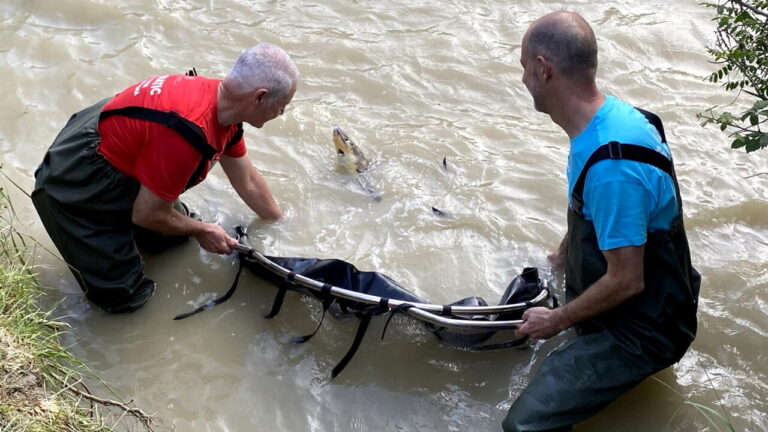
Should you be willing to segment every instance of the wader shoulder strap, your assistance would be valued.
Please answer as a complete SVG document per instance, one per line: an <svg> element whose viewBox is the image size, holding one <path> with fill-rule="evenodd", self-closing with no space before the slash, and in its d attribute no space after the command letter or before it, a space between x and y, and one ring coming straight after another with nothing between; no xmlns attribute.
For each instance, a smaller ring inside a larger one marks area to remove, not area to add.
<svg viewBox="0 0 768 432"><path fill-rule="evenodd" d="M660 153L652 149L646 147L633 144L621 143L617 141L612 141L601 146L590 156L582 170L575 184L571 197L571 207L577 214L582 214L583 206L583 191L588 171L595 163L608 159L619 159L636 161L654 166L670 175L674 181L675 177L672 161ZM675 186L677 189L677 183L675 179Z"/></svg>
<svg viewBox="0 0 768 432"><path fill-rule="evenodd" d="M659 116L653 113L637 107L633 107L638 111L645 116L649 123L655 127L659 133L663 143L667 143L662 121Z"/></svg>
<svg viewBox="0 0 768 432"><path fill-rule="evenodd" d="M243 127L241 122L236 125L237 129L237 130L234 135L226 145L224 149L228 149L239 142L242 139L243 135Z"/></svg>
<svg viewBox="0 0 768 432"><path fill-rule="evenodd" d="M107 110L102 112L100 116L100 121L114 115L118 115L153 122L167 127L175 131L203 156L196 169L190 178L186 188L187 190L196 183L203 173L207 166L208 162L212 160L216 153L216 149L209 144L202 129L196 124L188 120L177 113L172 111L167 112L139 106L130 106L126 107ZM242 126L240 124L239 131L235 134L242 136Z"/></svg>
<svg viewBox="0 0 768 432"><path fill-rule="evenodd" d="M101 113L100 120L107 118L114 115L118 115L157 123L165 126L175 131L208 160L212 159L217 152L208 142L201 128L196 124L186 119L177 113L172 111L168 112L139 106L129 106L127 107L106 110Z"/></svg>

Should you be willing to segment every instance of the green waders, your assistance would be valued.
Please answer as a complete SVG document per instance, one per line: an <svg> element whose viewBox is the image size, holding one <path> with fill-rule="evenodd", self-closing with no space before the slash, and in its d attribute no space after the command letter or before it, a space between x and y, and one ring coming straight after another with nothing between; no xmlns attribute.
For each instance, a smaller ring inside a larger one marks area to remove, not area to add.
<svg viewBox="0 0 768 432"><path fill-rule="evenodd" d="M700 277L691 265L689 249L682 221L682 207L677 182L671 170L677 193L680 216L674 220L669 231L648 232L645 248L644 267L645 290L616 308L576 327L577 336L556 349L545 360L541 368L510 409L503 425L504 431L570 431L572 425L587 419L647 377L677 362L683 356L696 334L696 314ZM606 273L607 263L598 246L594 224L569 207L566 279L566 300L570 301L582 293Z"/></svg>
<svg viewBox="0 0 768 432"><path fill-rule="evenodd" d="M73 115L53 143L35 174L36 182L31 198L50 237L88 298L108 312L129 312L140 308L155 292L155 283L144 275L142 259L138 252L134 235L138 227L133 224L131 218L133 204L140 188L139 183L123 174L96 152L101 139L97 129L101 109L110 99L106 99ZM139 228L137 240L144 241L156 251L160 242L167 246L182 242L187 237L167 236ZM174 207L186 214L186 207L177 201Z"/></svg>

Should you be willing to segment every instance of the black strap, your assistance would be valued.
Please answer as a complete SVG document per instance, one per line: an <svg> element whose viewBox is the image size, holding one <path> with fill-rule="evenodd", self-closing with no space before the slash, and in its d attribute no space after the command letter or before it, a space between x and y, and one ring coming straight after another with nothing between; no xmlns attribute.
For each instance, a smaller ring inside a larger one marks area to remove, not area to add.
<svg viewBox="0 0 768 432"><path fill-rule="evenodd" d="M299 343L304 343L311 339L319 330L321 327L327 312L330 307L335 303L336 299L335 297L331 295L331 285L326 283L321 287L321 292L319 296L323 298L322 302L323 310L320 321L314 331L307 335L294 338L294 342Z"/></svg>
<svg viewBox="0 0 768 432"><path fill-rule="evenodd" d="M387 312L388 299L382 299L377 306L370 306L360 312L356 312L355 316L360 319L360 322L352 344L345 355L333 369L331 375L332 379L336 377L348 364L358 349L366 332L371 320L373 316Z"/></svg>
<svg viewBox="0 0 768 432"><path fill-rule="evenodd" d="M404 303L391 309L388 317L383 328L380 339L383 340L385 336L386 331L392 319L397 313L402 312L414 307L412 304Z"/></svg>
<svg viewBox="0 0 768 432"><path fill-rule="evenodd" d="M220 304L224 302L230 298L234 293L237 287L239 282L239 278L242 272L243 266L244 268L242 257L239 261L239 264L235 279L227 292L223 296L213 300L209 302L204 305L199 307L192 311L178 315L173 318L175 320L180 320L196 314L211 308Z"/></svg>
<svg viewBox="0 0 768 432"><path fill-rule="evenodd" d="M118 115L141 120L153 122L167 127L173 130L178 134L202 155L201 161L191 176L185 188L188 189L195 185L206 169L209 161L211 161L216 154L216 149L209 144L205 135L201 128L196 124L186 119L177 113L172 111L163 111L145 107L137 106L128 106L126 107L107 110L102 112L100 116L100 121L111 116ZM240 136L242 136L242 126L240 126Z"/></svg>
<svg viewBox="0 0 768 432"><path fill-rule="evenodd" d="M662 121L659 116L654 113L645 110L637 107L634 108L645 116L649 123L655 127L659 133L663 143L667 143Z"/></svg>
<svg viewBox="0 0 768 432"><path fill-rule="evenodd" d="M530 338L527 336L522 337L514 339L504 342L492 344L483 345L474 347L469 347L463 348L464 350L481 352L502 349L519 346L526 342Z"/></svg>
<svg viewBox="0 0 768 432"><path fill-rule="evenodd" d="M175 131L194 147L198 152L204 156L207 160L211 160L216 154L216 149L209 144L202 129L196 124L186 119L177 113L172 111L168 112L140 106L127 106L127 107L112 109L103 111L100 116L100 121L112 116L118 115L156 123L163 125Z"/></svg>
<svg viewBox="0 0 768 432"><path fill-rule="evenodd" d="M675 177L672 161L660 153L652 149L634 144L620 143L615 140L601 146L593 152L585 164L575 184L571 197L571 208L581 215L583 208L583 191L588 171L594 164L607 159L619 159L635 161L652 165L668 174L674 179Z"/></svg>
<svg viewBox="0 0 768 432"><path fill-rule="evenodd" d="M268 319L273 318L278 315L280 311L284 301L285 295L287 291L290 286L294 285L294 282L286 280L284 280L280 285L273 301L273 305L269 313L264 317Z"/></svg>
<svg viewBox="0 0 768 432"><path fill-rule="evenodd" d="M226 144L225 149L228 149L238 143L242 138L244 133L242 123L237 123L236 125L237 129L235 133L228 143Z"/></svg>
<svg viewBox="0 0 768 432"><path fill-rule="evenodd" d="M369 325L373 315L372 311L367 311L359 315L360 322L352 344L345 355L333 369L331 375L332 379L336 377L348 364L358 349L361 343Z"/></svg>

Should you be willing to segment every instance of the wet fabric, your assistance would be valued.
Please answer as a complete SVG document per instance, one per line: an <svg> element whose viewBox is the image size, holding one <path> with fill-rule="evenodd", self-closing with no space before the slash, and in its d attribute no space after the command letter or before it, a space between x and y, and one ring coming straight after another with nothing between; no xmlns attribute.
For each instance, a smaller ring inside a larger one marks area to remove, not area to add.
<svg viewBox="0 0 768 432"><path fill-rule="evenodd" d="M672 168L670 172L676 188L679 215L668 231L649 232L645 246L644 267L645 288L643 292L609 311L576 326L577 336L552 352L536 375L512 406L503 424L505 431L529 431L570 430L570 426L592 416L616 398L650 375L675 363L681 358L695 337L697 308L700 278L691 265L690 254L682 220L682 206L676 179ZM568 242L566 260L566 297L569 302L582 293L606 273L607 263L599 247L594 225L571 207L568 213Z"/></svg>
<svg viewBox="0 0 768 432"><path fill-rule="evenodd" d="M47 232L89 300L110 312L130 312L142 306L155 293L155 284L143 274L143 263L134 240L135 227L131 219L132 206L140 187L138 182L124 175L105 160L97 151L100 140L97 126L101 109L109 100L104 100L73 115L55 140L35 173L36 183L32 195L32 200ZM161 250L160 234L146 234L153 239L148 245L155 250ZM166 247L181 242L181 238L171 238ZM176 209L183 209L179 202Z"/></svg>

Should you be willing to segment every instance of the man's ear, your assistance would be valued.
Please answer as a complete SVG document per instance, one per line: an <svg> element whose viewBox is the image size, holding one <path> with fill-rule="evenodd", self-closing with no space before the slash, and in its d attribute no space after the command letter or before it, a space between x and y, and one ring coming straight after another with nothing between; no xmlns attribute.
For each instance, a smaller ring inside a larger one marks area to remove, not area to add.
<svg viewBox="0 0 768 432"><path fill-rule="evenodd" d="M260 88L256 90L255 90L253 95L254 101L256 105L259 105L265 102L267 98L267 96L269 92L266 88Z"/></svg>
<svg viewBox="0 0 768 432"><path fill-rule="evenodd" d="M542 56L536 56L536 65L540 74L542 79L546 81L552 78L554 70L551 62Z"/></svg>

